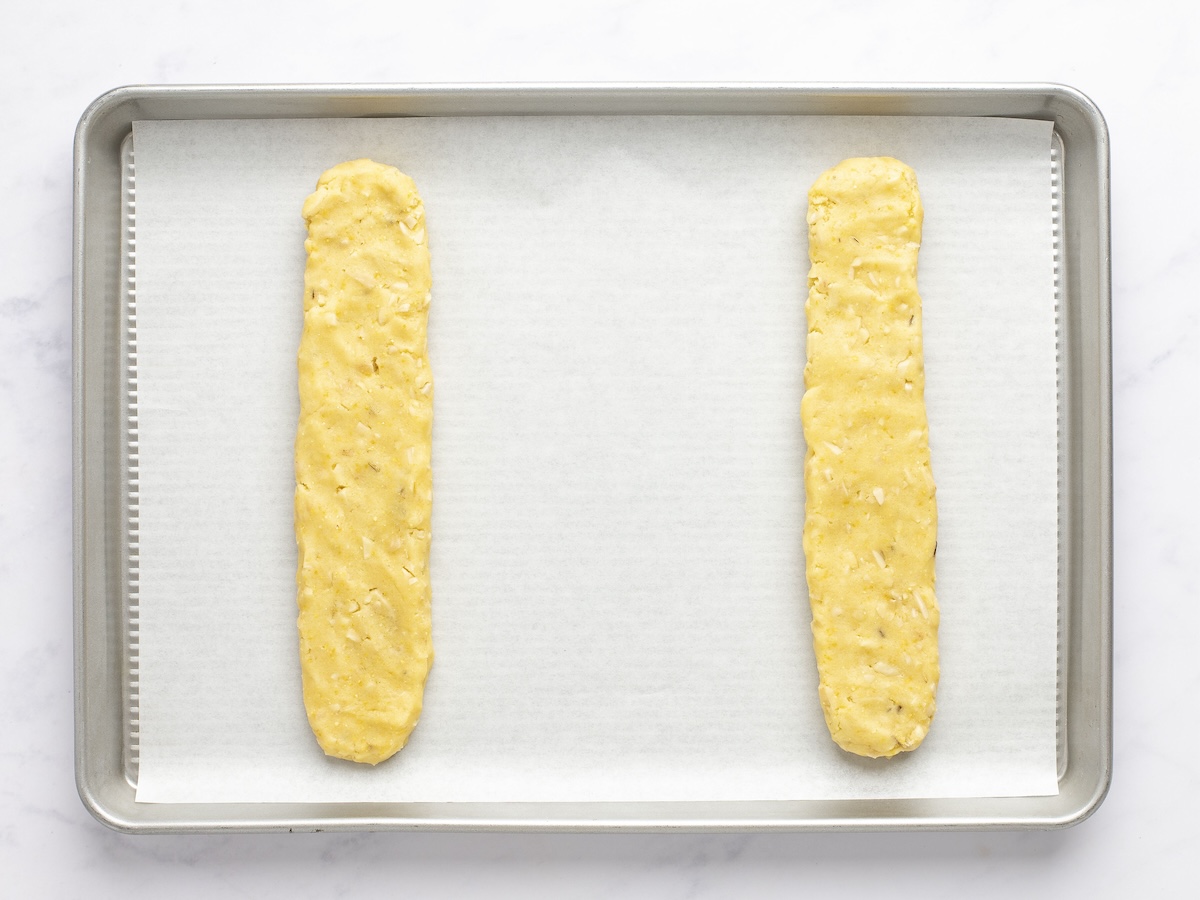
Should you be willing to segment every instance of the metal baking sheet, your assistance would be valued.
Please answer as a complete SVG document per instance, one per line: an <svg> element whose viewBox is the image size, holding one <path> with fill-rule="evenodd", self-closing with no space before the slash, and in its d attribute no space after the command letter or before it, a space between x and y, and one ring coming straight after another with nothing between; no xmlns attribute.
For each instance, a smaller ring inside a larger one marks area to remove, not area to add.
<svg viewBox="0 0 1200 900"><path fill-rule="evenodd" d="M83 802L104 823L128 831L395 829L556 830L805 830L1063 826L1084 819L1104 797L1111 769L1111 456L1107 136L1101 115L1087 99L1069 88L1037 85L962 86L560 86L124 88L100 97L81 119L76 141L75 283L75 541L77 782ZM639 803L341 804L139 804L133 801L137 775L136 580L127 577L138 550L129 518L137 513L130 427L126 261L132 256L125 207L130 177L128 142L134 120L170 119L513 114L629 114L633 113L716 114L1001 116L1054 121L1061 207L1059 276L1060 336L1060 675L1059 794L1049 797L942 800Z"/></svg>

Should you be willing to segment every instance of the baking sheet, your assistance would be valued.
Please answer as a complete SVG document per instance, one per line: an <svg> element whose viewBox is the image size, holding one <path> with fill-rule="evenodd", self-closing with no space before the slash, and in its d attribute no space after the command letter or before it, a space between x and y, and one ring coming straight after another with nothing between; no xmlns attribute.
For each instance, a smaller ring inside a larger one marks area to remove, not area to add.
<svg viewBox="0 0 1200 900"><path fill-rule="evenodd" d="M765 799L1034 795L1055 792L1056 413L1049 123L995 119L561 118L137 123L137 346L140 507L140 762L139 801ZM421 724L401 756L373 770L324 759L306 730L295 658L291 470L303 230L298 207L326 166L362 154L402 166L426 195L435 282L430 344L437 381L435 441L435 667ZM917 168L927 211L922 266L931 439L939 488L943 674L936 727L917 755L883 764L850 759L830 744L817 708L800 551L805 190L819 172L847 154L896 154Z"/></svg>

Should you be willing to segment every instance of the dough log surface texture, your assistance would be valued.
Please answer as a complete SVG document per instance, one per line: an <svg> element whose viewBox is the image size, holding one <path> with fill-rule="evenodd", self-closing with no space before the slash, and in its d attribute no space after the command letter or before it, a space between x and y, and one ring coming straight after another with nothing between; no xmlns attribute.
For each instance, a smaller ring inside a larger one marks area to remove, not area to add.
<svg viewBox="0 0 1200 900"><path fill-rule="evenodd" d="M300 414L295 446L295 529L298 548L298 618L303 697L310 726L321 748L330 756L375 765L402 749L421 714L424 685L432 662L429 555L432 496L431 452L433 384L425 345L431 280L423 205L412 179L392 167L358 159L326 170L302 208L308 228L303 330L298 355Z"/></svg>
<svg viewBox="0 0 1200 900"><path fill-rule="evenodd" d="M937 515L924 396L921 302L916 282L923 213L914 171L898 160L880 157L848 159L822 174L810 189L808 218L811 262L807 303L807 361L801 413L807 449L805 464L806 512L803 537L821 705L832 739L846 751L866 757L888 757L916 748L926 736L934 713L939 671L937 639L939 612L934 590Z"/></svg>

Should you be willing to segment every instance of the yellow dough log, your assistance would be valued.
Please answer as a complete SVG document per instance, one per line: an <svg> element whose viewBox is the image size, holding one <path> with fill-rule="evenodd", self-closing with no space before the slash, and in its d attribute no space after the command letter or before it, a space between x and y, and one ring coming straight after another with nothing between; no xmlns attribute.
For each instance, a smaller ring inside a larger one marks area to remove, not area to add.
<svg viewBox="0 0 1200 900"><path fill-rule="evenodd" d="M325 754L376 765L404 746L421 713L425 680L432 662L429 552L432 497L431 452L433 385L425 346L431 279L423 205L412 180L394 168L359 159L326 170L302 209L308 228L303 331L298 355L300 415L295 447L295 527L298 550L298 619L304 704L312 730Z"/></svg>
<svg viewBox="0 0 1200 900"><path fill-rule="evenodd" d="M832 737L841 748L864 757L887 757L916 748L926 736L934 713L939 667L937 640L939 613L934 588L937 515L924 396L921 303L916 283L923 214L914 171L894 158L848 159L819 176L809 193L810 256L806 382L801 414L807 447L805 467L806 515L803 536L821 704Z"/></svg>

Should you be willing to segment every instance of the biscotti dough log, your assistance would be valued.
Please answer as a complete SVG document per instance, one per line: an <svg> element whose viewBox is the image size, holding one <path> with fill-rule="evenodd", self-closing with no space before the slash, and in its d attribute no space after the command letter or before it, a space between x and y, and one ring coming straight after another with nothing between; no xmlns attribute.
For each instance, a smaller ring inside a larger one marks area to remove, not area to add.
<svg viewBox="0 0 1200 900"><path fill-rule="evenodd" d="M303 697L310 725L322 749L331 756L375 765L403 747L421 712L424 685L432 660L429 560L431 504L432 377L426 353L426 330L431 278L422 201L411 178L391 167L360 159L336 166L324 173L302 209L308 228L303 330L298 357L301 410L295 448L295 529L299 552L298 598Z"/></svg>
<svg viewBox="0 0 1200 900"><path fill-rule="evenodd" d="M921 305L915 282L923 216L914 171L894 158L848 159L819 176L809 194L810 257L806 382L801 412L807 448L805 468L806 514L803 538L822 708L832 737L843 750L868 757L887 757L916 748L927 734L934 712L939 670L937 639L939 612L933 589L937 518L924 397Z"/></svg>

